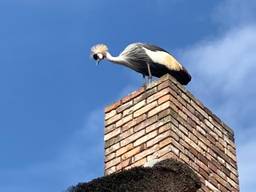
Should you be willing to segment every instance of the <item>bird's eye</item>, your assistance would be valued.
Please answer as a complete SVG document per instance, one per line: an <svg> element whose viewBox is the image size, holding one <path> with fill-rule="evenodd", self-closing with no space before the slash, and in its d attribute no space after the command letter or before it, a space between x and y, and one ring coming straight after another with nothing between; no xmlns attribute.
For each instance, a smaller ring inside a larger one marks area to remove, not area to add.
<svg viewBox="0 0 256 192"><path fill-rule="evenodd" d="M94 54L93 57L95 60L98 60L99 58L97 54Z"/></svg>

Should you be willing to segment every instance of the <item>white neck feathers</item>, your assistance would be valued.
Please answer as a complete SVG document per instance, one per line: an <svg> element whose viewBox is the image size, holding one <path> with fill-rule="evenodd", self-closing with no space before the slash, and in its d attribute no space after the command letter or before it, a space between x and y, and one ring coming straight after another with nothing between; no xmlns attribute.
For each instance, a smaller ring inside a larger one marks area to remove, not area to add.
<svg viewBox="0 0 256 192"><path fill-rule="evenodd" d="M124 58L121 56L120 55L115 57L110 54L109 52L106 52L106 60L110 61L114 63L124 64L125 62Z"/></svg>

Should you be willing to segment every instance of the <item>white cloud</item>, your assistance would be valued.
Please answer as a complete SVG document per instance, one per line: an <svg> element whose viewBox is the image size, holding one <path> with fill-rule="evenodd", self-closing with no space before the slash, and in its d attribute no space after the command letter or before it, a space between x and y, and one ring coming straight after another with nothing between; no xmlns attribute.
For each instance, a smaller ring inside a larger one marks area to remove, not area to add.
<svg viewBox="0 0 256 192"><path fill-rule="evenodd" d="M190 88L194 94L198 97L234 129L237 142L240 176L241 191L249 192L249 190L254 191L256 184L256 180L254 176L256 168L256 164L247 159L255 159L256 155L256 143L252 134L256 132L256 124L255 120L256 108L256 99L255 101L256 91L255 87L256 77L254 74L256 70L256 26L252 25L248 25L239 29L235 28L219 38L208 42L202 42L184 51L183 58L183 63L186 63L192 74L193 80L191 83Z"/></svg>
<svg viewBox="0 0 256 192"><path fill-rule="evenodd" d="M250 140L246 142L238 147L238 151L239 157L238 159L239 163L239 169L240 179L241 191L244 192L254 192L256 184L255 185L256 180L255 178L256 168L255 163L256 155L255 151L256 145L256 141Z"/></svg>
<svg viewBox="0 0 256 192"><path fill-rule="evenodd" d="M256 5L255 0L227 0L221 3L215 16L216 20L223 26L228 26L229 30L223 35L217 39L206 42L200 42L196 45L184 51L183 61L190 70L193 76L190 88L194 94L198 97L211 109L234 129L237 141L241 191L252 192L256 189L256 181L254 175L256 171L256 164L254 164L256 144L254 137L256 130L255 113L256 115L256 91L255 87L256 77L254 73L256 69L256 25L254 25L256 13L255 10ZM14 186L6 186L1 184L0 191L10 192L19 191L49 191L58 191L67 187L80 181L86 181L100 175L103 171L103 139L98 138L103 136L104 123L103 116L103 106L93 111L85 118L85 123L83 127L75 132L59 152L52 160L20 169L9 170L5 173L1 173L0 179L2 183L13 181ZM118 99L135 89L135 81L122 90ZM159 6L166 4L167 0L158 0ZM43 1L37 0L32 3L40 3ZM141 84L144 82L141 77ZM22 1L25 2L31 2L33 1ZM12 178L15 174L16 178ZM139 78L136 73L136 78Z"/></svg>

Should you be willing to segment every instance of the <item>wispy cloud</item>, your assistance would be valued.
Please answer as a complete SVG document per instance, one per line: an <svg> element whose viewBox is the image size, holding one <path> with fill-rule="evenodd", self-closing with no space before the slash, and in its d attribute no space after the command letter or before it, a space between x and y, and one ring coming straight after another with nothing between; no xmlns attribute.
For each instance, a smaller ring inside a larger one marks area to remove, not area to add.
<svg viewBox="0 0 256 192"><path fill-rule="evenodd" d="M256 168L255 164L256 154L255 150L256 146L256 141L251 139L238 146L239 147L238 149L239 159L238 157L239 163L239 168L241 191L244 192L251 192L255 191L255 189L256 183L255 185L256 180L255 178Z"/></svg>
<svg viewBox="0 0 256 192"><path fill-rule="evenodd" d="M227 32L222 36L214 40L201 42L184 51L183 57L183 62L187 64L193 76L193 80L190 86L193 93L197 96L235 130L235 135L237 140L238 156L238 164L240 172L240 179L241 191L251 192L255 190L256 185L256 181L254 177L256 166L250 159L255 159L256 155L255 149L256 143L253 136L256 131L256 123L255 119L256 109L256 103L255 99L256 93L255 85L256 77L254 74L256 70L256 35L256 25L249 24L239 28L235 27Z"/></svg>

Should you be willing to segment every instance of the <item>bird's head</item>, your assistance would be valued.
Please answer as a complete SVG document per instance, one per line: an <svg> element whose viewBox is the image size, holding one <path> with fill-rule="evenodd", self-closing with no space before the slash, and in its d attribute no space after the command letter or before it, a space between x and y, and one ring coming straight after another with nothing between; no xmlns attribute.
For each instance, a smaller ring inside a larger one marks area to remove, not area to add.
<svg viewBox="0 0 256 192"><path fill-rule="evenodd" d="M94 46L91 49L91 55L94 60L96 60L96 61L98 65L100 61L104 59L105 59L106 55L108 51L108 47L106 45L102 44L98 44Z"/></svg>

